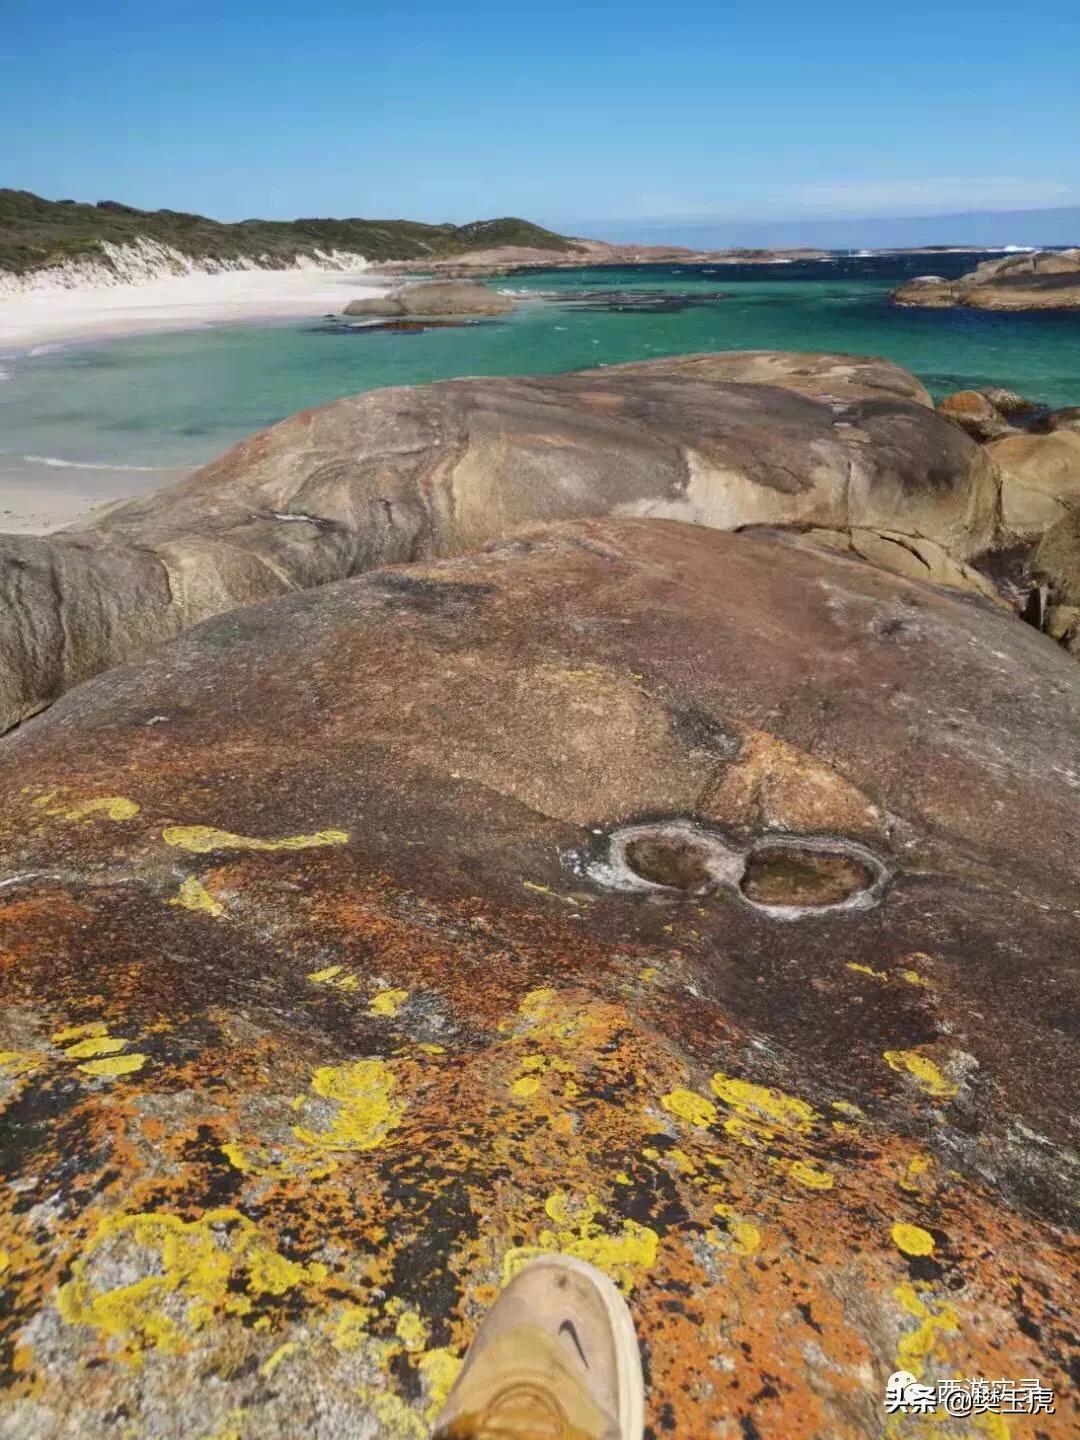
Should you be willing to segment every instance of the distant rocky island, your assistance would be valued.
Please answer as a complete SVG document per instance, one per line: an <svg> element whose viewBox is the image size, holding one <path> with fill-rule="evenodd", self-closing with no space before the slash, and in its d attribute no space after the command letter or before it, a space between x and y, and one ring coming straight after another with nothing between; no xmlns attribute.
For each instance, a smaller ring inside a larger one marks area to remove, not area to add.
<svg viewBox="0 0 1080 1440"><path fill-rule="evenodd" d="M897 305L931 308L963 307L996 310L1080 309L1080 247L1067 250L1014 254L998 259L983 261L975 270L952 281L936 276L918 277L898 288L891 297Z"/></svg>
<svg viewBox="0 0 1080 1440"><path fill-rule="evenodd" d="M741 249L703 252L676 246L623 245L565 236L515 216L441 226L405 220L305 218L289 221L253 219L229 223L170 209L145 211L108 199L91 205L69 200L51 201L25 191L0 189L0 295L44 289L61 289L130 283L164 276L232 270L365 267L384 274L432 273L443 278L502 274L533 266L570 268L605 264L666 263L733 263L823 258L828 252L802 249L775 251Z"/></svg>
<svg viewBox="0 0 1080 1440"><path fill-rule="evenodd" d="M388 275L431 274L446 279L504 275L528 268L578 268L608 265L785 263L829 258L829 251L804 248L775 250L738 248L706 251L677 246L623 244L575 238L560 252L545 247L507 246L469 252L436 260L412 259L377 263L376 273Z"/></svg>

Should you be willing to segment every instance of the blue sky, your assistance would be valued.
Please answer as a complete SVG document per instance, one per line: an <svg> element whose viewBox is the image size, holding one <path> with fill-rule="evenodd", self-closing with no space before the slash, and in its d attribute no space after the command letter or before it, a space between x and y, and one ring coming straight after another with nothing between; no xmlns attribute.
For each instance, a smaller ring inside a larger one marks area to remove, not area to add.
<svg viewBox="0 0 1080 1440"><path fill-rule="evenodd" d="M529 7L491 0L325 1L229 0L7 1L0 125L4 139L1 183L58 198L114 198L145 207L170 206L219 216L374 215L455 221L510 212L598 233L645 226L795 218L910 215L1080 205L1080 3L1044 0L1032 8L1007 0L914 0L893 8L868 0L794 0L595 4L555 0Z"/></svg>

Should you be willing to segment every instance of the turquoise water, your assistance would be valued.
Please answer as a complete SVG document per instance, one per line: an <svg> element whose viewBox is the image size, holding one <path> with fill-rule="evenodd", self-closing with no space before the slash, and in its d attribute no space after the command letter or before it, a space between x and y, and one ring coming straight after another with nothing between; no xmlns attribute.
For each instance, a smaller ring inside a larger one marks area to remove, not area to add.
<svg viewBox="0 0 1080 1440"><path fill-rule="evenodd" d="M60 472L42 465L45 460L103 467L171 467L201 464L241 437L304 407L372 388L462 376L550 372L695 351L752 348L840 351L885 355L919 374L935 394L981 384L1006 384L1051 407L1080 403L1080 314L1002 315L975 312L904 310L888 305L889 291L913 273L962 273L978 256L858 257L800 266L642 267L534 273L492 283L519 293L524 304L506 320L413 333L335 328L317 320L153 335L0 360L0 475L37 466L44 486ZM647 290L655 309L574 308L573 296L591 291L602 308Z"/></svg>

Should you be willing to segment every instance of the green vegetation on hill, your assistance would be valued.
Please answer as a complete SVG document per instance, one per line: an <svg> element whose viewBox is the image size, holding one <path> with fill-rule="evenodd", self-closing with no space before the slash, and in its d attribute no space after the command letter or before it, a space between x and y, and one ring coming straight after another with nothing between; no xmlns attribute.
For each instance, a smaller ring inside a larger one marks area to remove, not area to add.
<svg viewBox="0 0 1080 1440"><path fill-rule="evenodd" d="M142 211L110 200L86 205L69 200L49 201L27 192L0 188L0 271L23 273L100 253L100 242L122 245L147 237L198 259L255 259L268 266L287 266L317 250L348 250L374 261L440 258L507 245L566 251L575 248L571 240L523 220L506 218L472 222L462 226L424 224L412 221L314 218L291 221L248 220L227 224L201 216L168 210Z"/></svg>

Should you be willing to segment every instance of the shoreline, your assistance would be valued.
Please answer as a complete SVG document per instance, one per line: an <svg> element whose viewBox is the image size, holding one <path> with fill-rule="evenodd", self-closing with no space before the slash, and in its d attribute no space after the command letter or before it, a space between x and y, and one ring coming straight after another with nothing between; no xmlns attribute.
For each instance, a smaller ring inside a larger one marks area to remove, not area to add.
<svg viewBox="0 0 1080 1440"><path fill-rule="evenodd" d="M32 291L0 299L0 363L71 346L89 345L130 336L317 317L341 309L351 300L378 294L394 282L369 275L368 270L297 269L293 270L251 270L189 274L107 287ZM0 457L0 532L40 536L84 521L101 507L139 496L191 473L191 467L131 468L45 462L48 480L9 457Z"/></svg>
<svg viewBox="0 0 1080 1440"><path fill-rule="evenodd" d="M38 346L93 342L132 335L203 328L225 324L317 316L342 308L350 300L379 294L394 282L359 268L351 271L314 269L230 271L218 274L198 273L114 286L29 292L0 299L0 353L9 359L34 351Z"/></svg>

